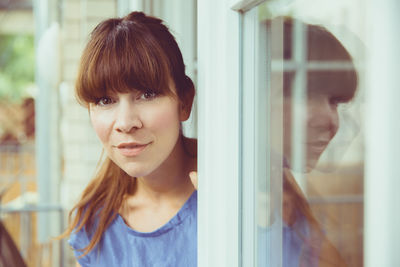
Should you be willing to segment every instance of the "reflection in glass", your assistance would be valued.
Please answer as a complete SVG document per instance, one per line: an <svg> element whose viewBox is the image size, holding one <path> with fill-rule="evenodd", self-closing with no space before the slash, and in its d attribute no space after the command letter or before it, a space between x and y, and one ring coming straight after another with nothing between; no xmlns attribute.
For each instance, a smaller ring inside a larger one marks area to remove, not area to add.
<svg viewBox="0 0 400 267"><path fill-rule="evenodd" d="M331 33L323 27L306 23L288 18L260 19L260 29L265 29L267 42L265 56L270 67L270 74L259 74L262 78L270 77L266 87L258 90L269 90L270 113L268 117L269 133L270 147L267 148L270 154L268 165L271 166L266 177L259 177L259 189L257 199L264 198L270 201L258 201L257 213L260 218L264 210L272 210L263 222L258 221L258 266L274 266L280 260L269 258L267 251L273 239L274 228L281 222L282 254L282 266L289 266L362 266L362 236L358 235L362 226L362 204L350 201L346 202L345 190L354 180L351 175L356 176L362 188L362 173L360 182L359 166L336 168L335 172L321 173L326 169L320 161L321 155L328 152L335 156L323 164L338 167L343 153L339 146L336 152L333 140L340 128L352 127L350 136L344 145L348 147L359 131L352 117L346 110L356 96L359 78L351 55L341 42ZM282 205L278 211L274 204L274 190L282 190ZM343 244L350 228L353 232L352 248ZM352 170L352 174L347 174L348 183L342 175L345 170ZM345 223L343 217L355 216L351 222ZM348 194L360 194L358 183L356 189ZM273 187L275 181L281 181L281 188ZM265 190L265 178L271 187ZM336 185L334 189L324 185Z"/></svg>

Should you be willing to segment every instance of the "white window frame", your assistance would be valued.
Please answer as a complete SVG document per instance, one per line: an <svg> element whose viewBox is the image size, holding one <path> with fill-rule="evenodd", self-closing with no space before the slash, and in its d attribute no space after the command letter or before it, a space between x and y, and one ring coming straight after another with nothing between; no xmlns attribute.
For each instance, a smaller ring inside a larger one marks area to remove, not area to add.
<svg viewBox="0 0 400 267"><path fill-rule="evenodd" d="M255 99L255 95L250 95L247 99L242 98L241 85L244 81L252 81L251 77L241 79L241 49L243 13L264 1L218 1L206 0L198 2L198 111L199 125L198 138L199 156L198 160L199 180L198 225L198 266L202 267L217 266L254 266L255 256L255 225L254 206L255 174L255 165L252 160L257 152L251 143L253 139L243 138L243 134L252 134L251 130L245 133L241 130L245 128L242 124L242 101L250 101L245 105L250 105ZM242 139L249 143L253 148L253 153L248 149L245 156L242 150ZM242 175L253 177L243 183ZM255 121L246 121L254 130ZM242 230L253 234L243 235ZM246 111L256 113L255 109Z"/></svg>
<svg viewBox="0 0 400 267"><path fill-rule="evenodd" d="M241 215L239 219L241 223L241 266L259 266L259 253L263 253L270 263L278 266L282 266L282 224L279 220L274 228L269 230L274 232L269 238L260 241L266 242L265 247L267 251L261 251L259 239L259 233L260 223L266 223L271 209L279 216L281 211L282 191L270 192L271 188L276 188L271 184L276 183L279 188L282 183L279 173L274 180L270 180L271 167L271 139L269 122L271 121L271 105L270 101L273 88L270 87L268 75L271 70L271 60L265 49L258 49L268 46L259 42L267 42L267 28L259 23L259 18L257 6L266 1L246 1L245 5L239 3L241 18L241 69L240 74L242 78L241 91L241 153ZM269 207L267 203L262 203L263 191L265 198L274 197L274 207ZM265 184L260 184L261 179L266 179ZM264 73L268 76L260 76L259 73Z"/></svg>
<svg viewBox="0 0 400 267"><path fill-rule="evenodd" d="M233 267L240 266L240 226L239 222L240 210L240 122L239 59L240 51L239 42L240 38L239 23L240 14L231 8L237 1L222 0L220 1L207 0L198 2L198 130L198 162L199 182L198 205L198 267Z"/></svg>
<svg viewBox="0 0 400 267"><path fill-rule="evenodd" d="M383 1L369 0L366 3L366 23L369 34L367 40L368 56L366 72L366 98L365 117L366 147L364 193L365 202L364 209L364 262L366 267L379 266L398 266L400 262L400 231L398 226L400 222L400 216L397 210L400 199L398 189L400 185L400 170L398 160L400 145L399 139L400 133L400 124L398 118L400 111L399 101L400 97L400 92L398 84L398 71L400 67L400 51L398 47L400 40L398 29L400 22L398 11L400 6L398 1L394 0Z"/></svg>
<svg viewBox="0 0 400 267"><path fill-rule="evenodd" d="M256 212L257 203L255 201L255 197L257 193L256 186L256 165L257 157L255 149L256 143L256 133L255 128L257 124L256 117L258 113L256 109L257 103L256 97L257 77L257 68L255 59L257 52L254 45L257 44L257 9L252 9L241 15L241 26L242 31L241 36L241 65L240 74L242 79L240 89L241 104L240 111L242 115L241 128L241 143L241 177L240 181L241 187L240 193L241 197L241 225L241 266L256 266Z"/></svg>
<svg viewBox="0 0 400 267"><path fill-rule="evenodd" d="M239 78L240 60L240 35L239 12L244 12L263 1L201 0L198 5L199 107L199 235L199 267L227 266L232 267L241 266L241 237L240 210L247 208L240 206L240 132L240 82ZM381 1L369 0L366 2L367 16L367 23L370 34L369 44L371 48L370 60L367 66L367 77L366 112L366 130L368 134L366 139L365 218L365 266L394 266L400 262L400 254L395 251L399 248L400 233L398 225L399 217L393 209L398 202L399 174L400 170L397 166L398 157L400 129L390 114L400 114L398 82L396 74L400 60L400 51L397 47L399 36L394 34L400 22L397 14L398 0ZM223 135L227 132L232 134Z"/></svg>

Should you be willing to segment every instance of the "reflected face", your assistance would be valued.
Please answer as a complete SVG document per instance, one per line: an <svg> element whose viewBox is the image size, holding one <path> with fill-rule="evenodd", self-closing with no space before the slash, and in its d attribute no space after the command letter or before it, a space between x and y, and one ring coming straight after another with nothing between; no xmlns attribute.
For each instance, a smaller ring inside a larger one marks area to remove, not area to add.
<svg viewBox="0 0 400 267"><path fill-rule="evenodd" d="M153 172L167 160L177 143L180 132L181 113L179 109L179 101L169 96L157 95L150 91L144 93L137 91L133 91L130 93L117 93L105 96L99 99L96 103L90 104L90 116L93 127L110 159L115 163L129 175L133 177L140 177L145 176Z"/></svg>
<svg viewBox="0 0 400 267"><path fill-rule="evenodd" d="M348 71L316 71L308 73L307 82L307 94L306 101L302 103L292 97L291 86L285 86L283 106L284 104L284 156L292 167L291 156L295 144L301 146L306 156L302 170L311 171L317 163L321 155L337 132L339 127L339 120L338 109L340 105L347 103L353 99L356 88L356 78L354 72ZM302 130L305 132L304 140L297 144L293 143L292 135L297 133ZM294 129L293 125L295 118L300 120L303 129ZM290 80L289 76L286 81L290 85ZM293 116L293 112L296 112L296 117Z"/></svg>

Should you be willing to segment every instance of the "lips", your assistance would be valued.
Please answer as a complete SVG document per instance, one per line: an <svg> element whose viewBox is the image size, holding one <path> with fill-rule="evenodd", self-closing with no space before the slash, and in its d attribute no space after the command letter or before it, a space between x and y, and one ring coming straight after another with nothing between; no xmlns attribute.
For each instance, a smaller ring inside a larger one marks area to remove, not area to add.
<svg viewBox="0 0 400 267"><path fill-rule="evenodd" d="M324 141L318 141L314 142L308 142L307 145L308 149L310 150L310 149L315 152L322 153L325 149L329 143L330 142Z"/></svg>
<svg viewBox="0 0 400 267"><path fill-rule="evenodd" d="M145 150L150 143L144 144L137 143L133 142L130 142L126 143L121 143L116 146L116 147L118 150L123 156L130 157L138 156L143 150Z"/></svg>

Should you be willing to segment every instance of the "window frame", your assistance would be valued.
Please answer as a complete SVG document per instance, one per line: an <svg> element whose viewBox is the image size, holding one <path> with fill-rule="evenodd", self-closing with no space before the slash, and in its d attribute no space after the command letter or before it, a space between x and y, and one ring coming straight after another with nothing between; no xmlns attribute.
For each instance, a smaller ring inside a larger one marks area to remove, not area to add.
<svg viewBox="0 0 400 267"><path fill-rule="evenodd" d="M270 97L272 90L268 82L268 76L271 71L271 61L267 52L260 49L259 41L264 41L266 47L268 40L267 29L260 26L257 6L266 1L244 1L245 4L239 3L241 18L241 66L240 75L243 79L240 86L242 103L240 108L241 118L241 178L241 216L238 220L241 220L241 266L258 266L260 248L258 247L259 243L258 223L262 220L259 210L262 204L258 202L260 186L259 179L267 179L265 184L266 196L272 193L268 191L272 187L272 183L281 183L281 179L272 181L269 179L271 171L271 140L268 123L271 119L271 108ZM266 257L276 264L282 265L282 244L282 233L274 233L274 239L266 239ZM281 212L282 191L273 193L276 200L277 213ZM262 71L266 73L267 79L259 76ZM260 62L259 56L267 58L265 62ZM282 229L280 221L275 229ZM265 33L265 37L260 37L261 33ZM270 211L266 205L266 214Z"/></svg>
<svg viewBox="0 0 400 267"><path fill-rule="evenodd" d="M198 218L198 266L253 266L256 261L255 252L255 216L254 193L256 181L254 160L255 156L254 138L243 138L254 133L255 121L243 121L243 115L252 114L255 120L256 108L243 110L243 106L254 106L257 97L254 90L243 98L243 83L255 81L254 77L242 77L242 68L255 67L254 63L249 62L247 66L242 65L242 55L243 49L249 49L257 34L252 35L246 44L241 42L244 31L244 22L257 21L257 12L253 11L252 16L245 17L243 13L265 1L233 1L225 0L216 3L212 1L199 1L198 6L198 68L199 72L198 109L199 124L198 141L199 155L198 159L199 181ZM243 152L243 147L250 145L251 149ZM243 181L244 176L253 177L249 180ZM213 137L209 130L219 133ZM251 131L242 131L248 127ZM218 134L225 132L230 134ZM214 42L209 40L219 40Z"/></svg>
<svg viewBox="0 0 400 267"><path fill-rule="evenodd" d="M236 78L234 82L227 81L240 73L240 50L238 46L240 40L241 14L264 1L203 0L198 2L198 24L199 34L198 47L199 65L199 155L199 226L198 230L199 240L199 266L244 266L235 253L239 253L242 240L238 237L241 233L239 219L242 214L236 211L245 209L240 204L239 192L241 169L230 163L240 163L240 137L239 130L241 114L237 112L241 104L239 86L243 82ZM365 189L365 220L364 261L366 266L389 265L399 261L400 254L394 252L398 242L396 238L387 238L394 235L398 236L398 216L394 216L391 208L398 199L399 169L396 162L399 144L397 137L400 131L398 123L394 123L387 114L399 114L400 106L397 102L399 92L395 74L400 56L399 51L396 47L398 37L392 36L400 22L396 12L398 4L395 0L385 2L372 0L366 2L366 22L368 26L371 50L370 58L366 67L367 76L365 114L368 135L366 140ZM238 144L224 152L229 155L219 164L213 164L213 160L219 160L220 151L226 148L229 142L223 139L220 134L214 140L210 132L226 127L235 135L228 138ZM224 95L215 91L230 93L229 98L220 100L224 103L218 108L213 105L216 101L206 102L216 96ZM228 197L234 201L230 207L232 211L228 212L224 209L229 204L228 200L215 205L214 200L218 200L219 190L223 190L222 197ZM219 38L217 31L223 37L220 44L214 46L215 38ZM396 40L391 42L381 42L390 36ZM221 71L220 76L213 74L215 70ZM385 94L381 94L379 88L385 88ZM221 220L217 225L213 225L215 220ZM229 238L223 239L228 235L238 235ZM227 188L223 182L231 182ZM230 167L229 171L224 173L225 169ZM233 114L222 109L229 109ZM211 171L214 166L218 171ZM387 139L387 133L392 137ZM218 234L219 229L224 234ZM221 179L216 182L214 178ZM387 230L382 233L382 228ZM225 46L222 51L221 46Z"/></svg>
<svg viewBox="0 0 400 267"><path fill-rule="evenodd" d="M204 267L215 266L226 266L233 267L240 266L240 239L241 235L240 228L240 144L240 91L239 87L240 49L239 45L240 35L239 13L231 8L236 1L214 1L198 1L198 161L199 190L198 195L198 266Z"/></svg>

